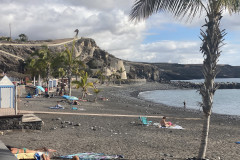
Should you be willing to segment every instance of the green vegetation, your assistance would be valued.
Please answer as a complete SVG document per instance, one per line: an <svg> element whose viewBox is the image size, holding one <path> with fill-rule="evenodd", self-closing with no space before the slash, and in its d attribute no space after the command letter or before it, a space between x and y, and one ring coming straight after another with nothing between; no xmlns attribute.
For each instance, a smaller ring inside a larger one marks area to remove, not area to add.
<svg viewBox="0 0 240 160"><path fill-rule="evenodd" d="M120 74L118 75L119 83L121 86L122 77L122 73L126 72L125 71L125 69L124 71L122 67L118 70L116 71Z"/></svg>
<svg viewBox="0 0 240 160"><path fill-rule="evenodd" d="M103 73L103 71L99 70L94 74L98 77L99 81L100 79L100 84L103 84L106 78L106 77Z"/></svg>
<svg viewBox="0 0 240 160"><path fill-rule="evenodd" d="M11 37L7 37L4 36L0 37L0 41L11 41Z"/></svg>
<svg viewBox="0 0 240 160"><path fill-rule="evenodd" d="M74 81L71 83L76 84L76 87L77 89L80 88L82 89L82 95L81 97L82 99L86 97L87 93L89 87L92 87L93 89L94 85L92 82L88 82L88 73L86 72L84 72L81 76L79 81Z"/></svg>
<svg viewBox="0 0 240 160"><path fill-rule="evenodd" d="M38 73L38 75L43 77L44 79L46 76L47 87L48 83L51 76L55 77L59 77L63 79L66 75L68 79L69 96L70 94L71 96L71 86L72 76L73 72L76 76L80 75L81 69L85 68L84 67L84 63L79 60L77 60L74 54L75 50L74 51L75 43L73 42L71 50L70 50L68 46L65 45L65 50L61 53L57 53L57 55L55 55L50 51L46 45L42 46L41 49L38 50L33 53L31 58L27 61L27 65L26 69L28 73L30 73L34 78Z"/></svg>
<svg viewBox="0 0 240 160"><path fill-rule="evenodd" d="M95 88L93 90L96 96L95 99L95 104L97 101L98 95L100 91L99 89Z"/></svg>
<svg viewBox="0 0 240 160"><path fill-rule="evenodd" d="M19 35L20 41L24 42L28 41L28 37L24 34L21 34Z"/></svg>

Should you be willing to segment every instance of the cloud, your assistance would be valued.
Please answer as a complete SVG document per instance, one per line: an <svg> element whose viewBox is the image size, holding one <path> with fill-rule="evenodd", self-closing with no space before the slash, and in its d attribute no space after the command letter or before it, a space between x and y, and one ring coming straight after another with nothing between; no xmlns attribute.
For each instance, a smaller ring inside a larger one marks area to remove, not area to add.
<svg viewBox="0 0 240 160"><path fill-rule="evenodd" d="M66 0L68 1L62 0L62 4L63 3L74 6L80 6L95 10L103 11L107 11L116 9L120 9L124 11L128 14L130 11L131 7L130 7L134 2L136 0Z"/></svg>
<svg viewBox="0 0 240 160"><path fill-rule="evenodd" d="M30 40L52 39L65 38L70 38L75 35L74 30L79 28L79 36L92 38L96 41L98 46L119 58L133 61L152 62L192 63L202 63L203 58L199 50L201 42L196 39L200 32L194 33L189 30L198 28L204 23L204 16L193 20L192 23L185 23L185 21L176 21L171 14L163 13L154 15L147 20L135 24L129 21L129 14L132 6L135 0L46 0L0 0L1 5L0 16L1 25L0 26L0 36L9 36L9 24L11 24L12 36L17 39L20 33L26 34ZM239 21L236 21L237 15L230 16L224 13L224 17L222 23L222 28L226 27L229 34L227 36L228 43L223 49L223 53L219 63L227 63L236 65L239 60L237 53L240 49L237 44L239 43L238 36L240 34ZM152 35L155 39L148 41L147 37ZM172 36L164 37L162 33L166 32L165 35L172 33ZM175 27L168 27L171 25ZM235 56L235 58L230 57Z"/></svg>
<svg viewBox="0 0 240 160"><path fill-rule="evenodd" d="M141 45L140 51L142 54L146 54L148 57L148 61L153 62L160 62L179 63L192 63L197 64L202 63L201 53L199 51L199 46L200 46L199 42L181 41L160 41L158 42L146 44ZM141 56L143 57L141 61L145 61L144 60L145 57ZM137 61L140 61L139 57Z"/></svg>

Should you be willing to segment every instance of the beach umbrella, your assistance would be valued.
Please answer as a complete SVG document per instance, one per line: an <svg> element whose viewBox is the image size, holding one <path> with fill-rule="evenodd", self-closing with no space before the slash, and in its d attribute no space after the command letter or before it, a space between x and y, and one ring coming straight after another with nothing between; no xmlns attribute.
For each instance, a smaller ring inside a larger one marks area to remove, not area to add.
<svg viewBox="0 0 240 160"><path fill-rule="evenodd" d="M41 86L37 86L35 87L43 92L45 91L43 87Z"/></svg>
<svg viewBox="0 0 240 160"><path fill-rule="evenodd" d="M66 99L71 96L65 95L64 95L61 97Z"/></svg>
<svg viewBox="0 0 240 160"><path fill-rule="evenodd" d="M70 96L65 99L72 100L78 100L78 98L74 96Z"/></svg>

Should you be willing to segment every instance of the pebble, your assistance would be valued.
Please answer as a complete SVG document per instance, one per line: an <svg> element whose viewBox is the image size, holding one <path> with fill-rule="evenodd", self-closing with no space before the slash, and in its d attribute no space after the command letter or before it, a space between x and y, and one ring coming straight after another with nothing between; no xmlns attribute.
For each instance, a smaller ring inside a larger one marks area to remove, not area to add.
<svg viewBox="0 0 240 160"><path fill-rule="evenodd" d="M91 127L92 130L95 131L96 131L96 126Z"/></svg>

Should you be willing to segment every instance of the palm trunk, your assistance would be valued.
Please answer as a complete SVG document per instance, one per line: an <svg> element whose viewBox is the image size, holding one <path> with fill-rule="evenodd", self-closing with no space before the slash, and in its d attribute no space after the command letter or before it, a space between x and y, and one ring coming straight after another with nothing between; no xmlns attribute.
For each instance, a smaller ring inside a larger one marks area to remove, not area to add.
<svg viewBox="0 0 240 160"><path fill-rule="evenodd" d="M59 92L59 96L62 96L63 94L64 84L63 75L61 79L60 91Z"/></svg>
<svg viewBox="0 0 240 160"><path fill-rule="evenodd" d="M50 64L48 64L47 69L47 93L49 96L49 83L50 77L49 79L50 75Z"/></svg>
<svg viewBox="0 0 240 160"><path fill-rule="evenodd" d="M98 95L96 93L95 100L95 104L97 101Z"/></svg>
<svg viewBox="0 0 240 160"><path fill-rule="evenodd" d="M81 99L84 99L85 95L85 92L83 88L82 91L82 95Z"/></svg>
<svg viewBox="0 0 240 160"><path fill-rule="evenodd" d="M34 86L36 86L36 82L35 77L34 75Z"/></svg>
<svg viewBox="0 0 240 160"><path fill-rule="evenodd" d="M41 77L39 73L38 78L38 85L41 86L42 86L41 81Z"/></svg>
<svg viewBox="0 0 240 160"><path fill-rule="evenodd" d="M71 96L71 89L72 77L72 73L71 69L69 69L68 80L68 86L69 92L69 96Z"/></svg>
<svg viewBox="0 0 240 160"><path fill-rule="evenodd" d="M220 25L221 15L222 13L214 8L216 5L216 1L215 1L209 6L209 10L207 14L206 24L204 26L208 27L207 28L205 32L201 30L201 34L203 43L201 48L200 49L200 50L203 54L204 58L203 67L203 74L205 78L205 81L203 85L200 90L200 93L202 97L202 106L204 114L204 118L202 134L200 148L199 147L198 159L205 159L208 141L208 135L209 131L210 119L212 109L213 99L214 94L217 88L215 86L214 81L217 74L217 68L218 56L219 58L221 52L219 51L220 45L222 42L225 35L225 34L224 30L220 32Z"/></svg>
<svg viewBox="0 0 240 160"><path fill-rule="evenodd" d="M202 159L205 158L207 147L208 139L208 135L210 123L210 115L205 115L204 117L204 121L202 130L202 134L201 145L199 150L199 154L198 159Z"/></svg>

